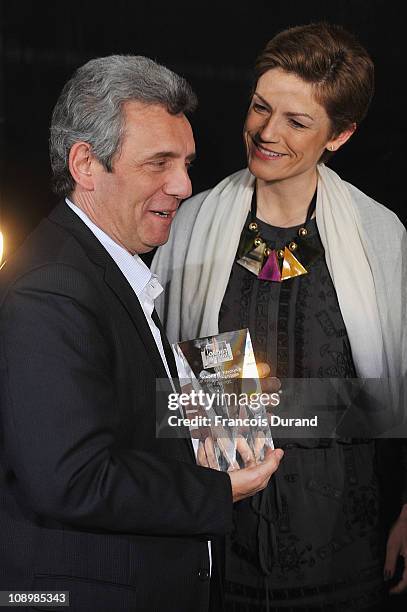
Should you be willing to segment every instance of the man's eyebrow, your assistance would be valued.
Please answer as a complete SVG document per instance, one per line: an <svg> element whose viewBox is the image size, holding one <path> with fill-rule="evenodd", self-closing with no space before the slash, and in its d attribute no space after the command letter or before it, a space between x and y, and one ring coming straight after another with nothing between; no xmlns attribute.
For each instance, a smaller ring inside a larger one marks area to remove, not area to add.
<svg viewBox="0 0 407 612"><path fill-rule="evenodd" d="M159 151L148 157L149 160L152 160L165 158L169 158L171 159L180 157L179 155L172 151ZM186 157L187 161L193 161L196 157L196 152L192 153Z"/></svg>
<svg viewBox="0 0 407 612"><path fill-rule="evenodd" d="M310 115L306 113L294 112L286 112L285 115L289 117L304 117L309 119L314 122L314 118L310 116ZM270 105L261 95L256 92L253 94L260 99L264 104L267 108L271 110L271 106Z"/></svg>

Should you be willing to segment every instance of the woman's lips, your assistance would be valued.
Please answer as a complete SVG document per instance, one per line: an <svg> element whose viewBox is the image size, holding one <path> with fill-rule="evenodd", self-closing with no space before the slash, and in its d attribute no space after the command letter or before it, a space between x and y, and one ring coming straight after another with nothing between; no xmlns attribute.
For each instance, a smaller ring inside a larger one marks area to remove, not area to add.
<svg viewBox="0 0 407 612"><path fill-rule="evenodd" d="M261 159L264 160L270 161L270 160L274 161L282 159L286 155L278 152L263 148L262 146L258 144L253 141L254 154Z"/></svg>

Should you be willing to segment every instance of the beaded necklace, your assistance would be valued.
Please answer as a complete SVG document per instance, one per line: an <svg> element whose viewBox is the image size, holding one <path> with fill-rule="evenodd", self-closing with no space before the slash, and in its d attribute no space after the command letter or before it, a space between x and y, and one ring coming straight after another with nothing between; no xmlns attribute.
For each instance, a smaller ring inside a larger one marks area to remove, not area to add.
<svg viewBox="0 0 407 612"><path fill-rule="evenodd" d="M272 249L261 235L256 219L257 213L257 205L256 190L253 190L249 220L245 225L242 232L237 253L237 263L250 271L262 280L281 282L291 278L309 273L306 267L313 263L320 255L321 251L307 243L308 231L305 225L311 218L316 208L316 192L308 208L304 224L299 228L297 237L293 240L288 241L282 248Z"/></svg>

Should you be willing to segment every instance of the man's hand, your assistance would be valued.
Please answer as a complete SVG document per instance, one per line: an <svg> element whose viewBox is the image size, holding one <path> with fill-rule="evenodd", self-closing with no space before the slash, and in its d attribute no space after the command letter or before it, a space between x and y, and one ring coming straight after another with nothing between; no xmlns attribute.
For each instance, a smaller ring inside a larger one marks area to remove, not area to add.
<svg viewBox="0 0 407 612"><path fill-rule="evenodd" d="M244 463L245 467L251 466L259 461L266 441L263 433L260 431L254 442L254 448L252 450L246 440L242 435L238 435L236 439L236 450ZM214 439L209 435L205 440L199 442L197 454L197 463L201 466L219 470L219 463L216 455ZM241 469L237 460L232 458L234 455L233 443L228 438L217 438L216 443L224 458L228 461L229 465L228 471L232 471Z"/></svg>
<svg viewBox="0 0 407 612"><path fill-rule="evenodd" d="M253 456L247 458L245 463L246 467L238 470L228 472L231 480L232 488L233 502L239 501L247 497L249 497L262 490L266 487L271 476L277 469L284 452L280 449L273 450L267 449L265 455L264 462L256 464Z"/></svg>
<svg viewBox="0 0 407 612"><path fill-rule="evenodd" d="M399 555L404 557L404 569L402 578L397 585L390 589L390 594L401 594L407 587L407 504L405 504L398 518L394 524L390 532L387 543L385 564L384 571L384 575L387 580L393 577Z"/></svg>
<svg viewBox="0 0 407 612"><path fill-rule="evenodd" d="M257 369L260 381L261 386L264 393L273 393L278 392L281 388L281 381L278 377L270 376L271 369L269 365L265 362L258 362L257 365Z"/></svg>

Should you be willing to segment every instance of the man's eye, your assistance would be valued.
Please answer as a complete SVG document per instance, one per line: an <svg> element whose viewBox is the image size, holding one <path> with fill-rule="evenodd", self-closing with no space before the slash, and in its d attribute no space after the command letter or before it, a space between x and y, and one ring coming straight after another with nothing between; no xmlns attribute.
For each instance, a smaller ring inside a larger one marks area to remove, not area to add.
<svg viewBox="0 0 407 612"><path fill-rule="evenodd" d="M155 169L161 169L165 168L168 162L168 160L155 160L149 163Z"/></svg>

